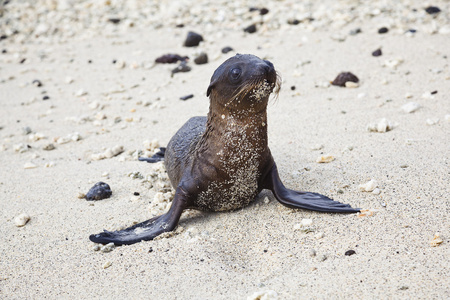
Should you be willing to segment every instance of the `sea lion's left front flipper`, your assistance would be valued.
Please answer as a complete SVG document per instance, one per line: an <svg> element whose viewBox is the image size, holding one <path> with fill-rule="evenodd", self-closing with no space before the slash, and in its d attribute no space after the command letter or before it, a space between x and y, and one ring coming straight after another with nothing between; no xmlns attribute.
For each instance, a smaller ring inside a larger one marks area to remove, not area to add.
<svg viewBox="0 0 450 300"><path fill-rule="evenodd" d="M317 193L307 192L300 192L288 189L284 186L279 177L276 164L274 163L269 173L267 174L263 184L263 188L271 190L278 201L285 206L293 208L299 208L316 211L325 212L348 213L355 213L360 212L360 209L353 208L349 205L338 202L331 199L326 196Z"/></svg>
<svg viewBox="0 0 450 300"><path fill-rule="evenodd" d="M111 232L106 230L102 233L90 235L89 238L92 242L106 244L113 242L116 246L123 245L129 245L143 241L151 240L162 233L171 231L175 229L178 223L182 213L188 206L189 199L187 193L180 187L178 187L171 207L168 212L162 215L132 226L123 230Z"/></svg>

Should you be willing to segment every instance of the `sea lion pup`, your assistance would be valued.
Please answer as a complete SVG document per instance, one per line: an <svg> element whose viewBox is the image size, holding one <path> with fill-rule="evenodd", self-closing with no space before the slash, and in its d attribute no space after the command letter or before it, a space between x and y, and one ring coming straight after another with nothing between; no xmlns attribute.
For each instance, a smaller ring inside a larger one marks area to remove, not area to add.
<svg viewBox="0 0 450 300"><path fill-rule="evenodd" d="M246 206L264 189L270 189L279 203L292 208L300 208L324 212L355 213L360 211L346 204L339 203L321 194L306 192L298 192L286 188L280 180L275 162L268 147L267 126L267 107L269 96L274 90L278 92L280 85L279 79L272 63L252 55L235 55L224 62L213 74L207 93L210 98L210 109L207 117L194 117L188 120L171 139L166 149L151 158L139 158L151 162L164 160L170 181L176 191L171 207L167 213L120 231L106 232L89 236L91 241L104 244L112 242L116 245L131 244L143 241L151 240L162 233L174 230L184 209L191 208L207 211L222 211L233 210Z"/></svg>

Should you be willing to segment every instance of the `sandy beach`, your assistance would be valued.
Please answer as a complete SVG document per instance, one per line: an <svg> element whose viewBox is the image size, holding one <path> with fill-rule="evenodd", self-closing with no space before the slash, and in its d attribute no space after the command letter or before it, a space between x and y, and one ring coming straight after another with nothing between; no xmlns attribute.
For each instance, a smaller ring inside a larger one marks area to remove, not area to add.
<svg viewBox="0 0 450 300"><path fill-rule="evenodd" d="M450 299L450 198L450 1L411 1L388 2L342 1L305 2L291 1L125 1L12 1L0 4L0 190L0 299L397 299ZM222 62L237 53L249 53L271 61L282 79L281 92L268 106L269 145L284 184L292 189L317 192L364 210L363 214L333 214L291 209L280 205L269 191L263 191L249 206L233 212L209 213L190 210L183 214L176 234L156 240L102 250L88 239L90 234L124 228L166 211L172 192L161 164L152 165L136 160L139 156L151 155L157 147L165 147L174 133L191 117L208 114L209 100L205 95L212 73ZM157 64L154 59L170 53L189 57L190 72L171 73L178 64ZM112 197L94 202L80 199L99 180L110 184ZM340 72L352 72L360 80L346 88L329 84ZM190 30L204 36L198 47L182 46ZM208 55L208 63L199 65L193 61L202 51ZM333 156L329 163L315 162L320 156ZM257 25L254 33L243 32L251 24ZM194 97L184 101L179 98L190 94ZM25 213L26 223L16 218ZM233 51L221 53L228 45ZM381 56L371 55L380 48Z"/></svg>

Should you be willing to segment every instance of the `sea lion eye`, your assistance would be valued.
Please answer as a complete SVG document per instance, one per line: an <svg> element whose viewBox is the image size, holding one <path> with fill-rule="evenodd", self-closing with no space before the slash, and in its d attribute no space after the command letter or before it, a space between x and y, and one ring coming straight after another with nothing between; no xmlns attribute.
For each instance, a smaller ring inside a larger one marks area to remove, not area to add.
<svg viewBox="0 0 450 300"><path fill-rule="evenodd" d="M230 75L233 80L239 79L238 78L240 77L241 73L241 69L239 68L233 68L232 70L231 68Z"/></svg>

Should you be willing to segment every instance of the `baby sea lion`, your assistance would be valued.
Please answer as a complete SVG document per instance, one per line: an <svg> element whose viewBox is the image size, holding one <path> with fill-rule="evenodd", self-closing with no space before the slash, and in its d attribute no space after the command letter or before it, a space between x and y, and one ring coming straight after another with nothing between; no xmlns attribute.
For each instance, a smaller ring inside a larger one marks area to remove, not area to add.
<svg viewBox="0 0 450 300"><path fill-rule="evenodd" d="M347 204L340 203L320 194L308 192L300 192L288 189L284 186L279 177L277 168L268 146L267 127L267 107L269 96L273 91L277 93L280 87L280 81L272 63L252 55L237 55L224 62L213 74L207 93L210 98L210 108L207 117L194 117L188 120L171 139L167 147L151 158L139 158L149 162L164 161L171 183L176 190L171 207L167 213L120 231L106 232L89 236L91 241L104 244L112 242L117 245L130 244L151 240L162 233L174 230L178 223L183 210L190 208L206 211L225 211L238 209L247 205L264 189L270 189L279 203L292 208L300 208L323 212L355 213L360 211Z"/></svg>

